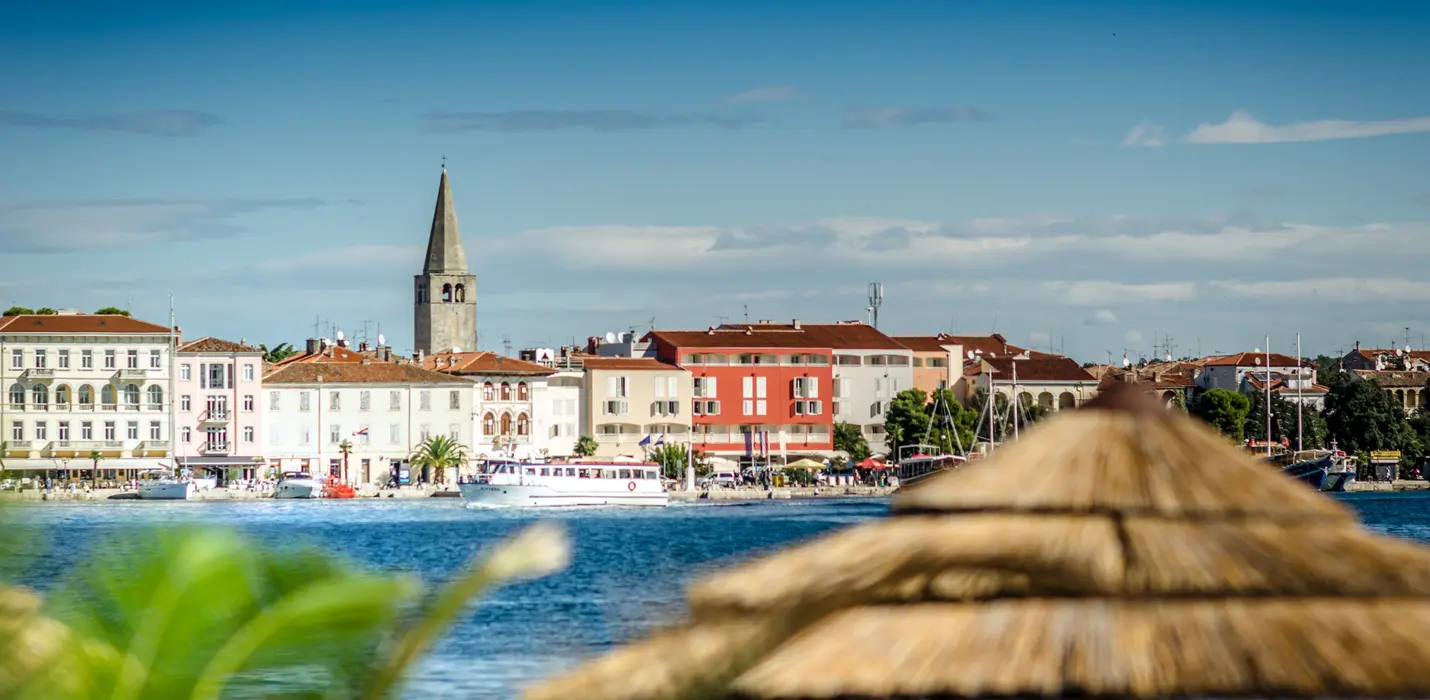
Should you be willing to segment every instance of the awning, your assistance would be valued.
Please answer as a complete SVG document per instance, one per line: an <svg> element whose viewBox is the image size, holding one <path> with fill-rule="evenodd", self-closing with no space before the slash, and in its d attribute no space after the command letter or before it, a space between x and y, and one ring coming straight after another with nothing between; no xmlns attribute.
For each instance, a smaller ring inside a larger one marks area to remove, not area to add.
<svg viewBox="0 0 1430 700"><path fill-rule="evenodd" d="M28 470L71 470L88 472L96 469L93 460L86 458L71 458L67 466L63 460L57 458L41 459L7 459L3 460L4 472ZM172 466L170 462L148 459L100 459L98 470L149 469L168 469Z"/></svg>
<svg viewBox="0 0 1430 700"><path fill-rule="evenodd" d="M267 464L266 460L261 457L225 456L201 457L177 457L178 465L185 467L212 467L235 466L263 466Z"/></svg>

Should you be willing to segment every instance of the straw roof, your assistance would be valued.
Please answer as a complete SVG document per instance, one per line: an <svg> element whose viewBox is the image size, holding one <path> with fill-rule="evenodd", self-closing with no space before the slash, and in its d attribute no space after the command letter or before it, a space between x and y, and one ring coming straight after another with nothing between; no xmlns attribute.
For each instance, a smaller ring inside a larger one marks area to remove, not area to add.
<svg viewBox="0 0 1430 700"><path fill-rule="evenodd" d="M1172 696L1347 697L1430 696L1430 594L1430 549L1363 531L1351 511L1239 451L1207 427L1130 389L1114 388L1085 410L1058 414L982 463L962 467L896 497L891 518L845 530L697 582L689 590L691 618L685 625L615 652L529 691L527 698L889 698L1063 696L1135 698Z"/></svg>

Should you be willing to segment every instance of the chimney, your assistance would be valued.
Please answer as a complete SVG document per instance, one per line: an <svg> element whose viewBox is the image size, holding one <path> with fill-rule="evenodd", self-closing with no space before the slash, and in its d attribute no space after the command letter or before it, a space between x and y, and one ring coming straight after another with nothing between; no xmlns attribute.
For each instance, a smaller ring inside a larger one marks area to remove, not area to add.
<svg viewBox="0 0 1430 700"><path fill-rule="evenodd" d="M425 352L419 349L416 354L416 360L419 365L423 364L425 357Z"/></svg>
<svg viewBox="0 0 1430 700"><path fill-rule="evenodd" d="M369 345L366 341L359 343L359 351L364 353L369 352Z"/></svg>
<svg viewBox="0 0 1430 700"><path fill-rule="evenodd" d="M316 338L308 338L306 341L306 353L310 355L318 354L321 348L320 340Z"/></svg>
<svg viewBox="0 0 1430 700"><path fill-rule="evenodd" d="M1355 351L1359 351L1361 347L1361 343L1358 339L1356 342L1355 340Z"/></svg>
<svg viewBox="0 0 1430 700"><path fill-rule="evenodd" d="M792 320L792 325L795 330L801 329L800 319L796 318Z"/></svg>
<svg viewBox="0 0 1430 700"><path fill-rule="evenodd" d="M330 358L335 358L335 354L336 346L329 346L327 349L327 356Z"/></svg>

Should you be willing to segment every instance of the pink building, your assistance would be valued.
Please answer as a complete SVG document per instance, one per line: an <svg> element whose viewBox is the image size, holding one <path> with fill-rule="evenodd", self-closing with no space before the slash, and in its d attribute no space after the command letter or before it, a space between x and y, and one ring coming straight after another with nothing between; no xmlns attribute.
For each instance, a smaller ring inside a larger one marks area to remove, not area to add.
<svg viewBox="0 0 1430 700"><path fill-rule="evenodd" d="M255 478L264 462L262 454L262 406L260 401L263 373L263 353L260 349L240 343L207 337L179 344L176 359L174 394L177 400L175 423L176 464L198 474L211 473L225 479Z"/></svg>

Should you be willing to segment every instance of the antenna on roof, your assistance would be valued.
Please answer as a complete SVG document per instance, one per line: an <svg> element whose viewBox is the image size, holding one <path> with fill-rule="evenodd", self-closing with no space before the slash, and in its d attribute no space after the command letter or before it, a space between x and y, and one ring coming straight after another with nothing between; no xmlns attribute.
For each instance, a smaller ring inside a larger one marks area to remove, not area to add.
<svg viewBox="0 0 1430 700"><path fill-rule="evenodd" d="M502 353L506 356L510 356L512 346L512 342L509 335L503 335L502 342L504 352Z"/></svg>
<svg viewBox="0 0 1430 700"><path fill-rule="evenodd" d="M884 297L884 288L881 282L870 282L868 289L868 297L869 307L871 311L871 326L877 329L878 325L878 318L879 310L882 305Z"/></svg>
<svg viewBox="0 0 1430 700"><path fill-rule="evenodd" d="M742 304L744 313L744 323L748 325L749 321L748 304Z"/></svg>

